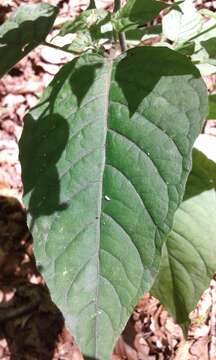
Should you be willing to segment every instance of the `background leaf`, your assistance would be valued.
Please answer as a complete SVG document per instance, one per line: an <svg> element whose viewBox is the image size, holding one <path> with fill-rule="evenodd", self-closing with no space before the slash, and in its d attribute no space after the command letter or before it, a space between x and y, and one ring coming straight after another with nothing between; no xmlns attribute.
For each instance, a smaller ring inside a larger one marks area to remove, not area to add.
<svg viewBox="0 0 216 360"><path fill-rule="evenodd" d="M186 57L166 48L143 47L131 50L122 57L113 60L91 55L81 57L64 66L46 91L39 105L27 115L20 145L20 156L25 192L25 202L28 207L28 219L35 241L34 247L38 265L43 272L54 300L60 307L72 332L85 355L99 359L108 359L116 340L126 323L138 298L151 288L159 262L161 245L172 225L173 216L181 200L191 163L191 149L207 111L207 98L206 89L197 70Z"/></svg>
<svg viewBox="0 0 216 360"><path fill-rule="evenodd" d="M75 38L70 42L70 44L64 46L63 49L73 52L77 54L80 54L84 52L88 49L93 47L94 45L92 38L89 32L87 31L77 31L76 34Z"/></svg>
<svg viewBox="0 0 216 360"><path fill-rule="evenodd" d="M102 9L94 9L85 11L75 18L75 20L66 22L60 31L59 36L64 36L68 34L76 34L75 37L68 45L64 46L64 49L77 53L81 53L85 51L90 48L98 51L100 48L99 42L101 39L105 39L105 41L109 38L111 39L113 35L112 32L112 25L110 21L111 15L109 12ZM107 27L109 31L105 31Z"/></svg>
<svg viewBox="0 0 216 360"><path fill-rule="evenodd" d="M100 32L101 26L110 21L110 14L109 12L102 9L94 9L90 10L87 10L82 13L78 16L72 21L69 21L64 24L60 31L59 36L64 36L69 33L75 33L78 31L84 30L84 31L88 30L92 30L94 32Z"/></svg>
<svg viewBox="0 0 216 360"><path fill-rule="evenodd" d="M178 6L181 8L182 12L177 11L172 9L168 14L164 16L162 20L162 24L163 34L170 40L178 44L183 43L187 41L192 37L199 33L203 23L203 19L202 17L195 7L192 0L186 0Z"/></svg>
<svg viewBox="0 0 216 360"><path fill-rule="evenodd" d="M207 52L209 56L209 58L214 59L216 59L216 37L203 41L201 41L201 44L203 47ZM215 63L216 65L216 62Z"/></svg>
<svg viewBox="0 0 216 360"><path fill-rule="evenodd" d="M210 94L209 97L209 108L208 119L215 120L216 120L216 94Z"/></svg>
<svg viewBox="0 0 216 360"><path fill-rule="evenodd" d="M183 43L179 48L174 49L177 51L178 51L184 55L189 56L193 55L195 48L195 42L187 42Z"/></svg>
<svg viewBox="0 0 216 360"><path fill-rule="evenodd" d="M45 39L52 26L57 14L57 8L54 7L45 3L36 4L20 6L3 25L0 26L0 78L12 67Z"/></svg>
<svg viewBox="0 0 216 360"><path fill-rule="evenodd" d="M166 243L163 248L163 253L159 272L152 290L152 294L159 299L169 312L185 330L188 325L188 315L195 307L199 299L202 292L207 288L216 268L216 249L215 244L216 222L216 164L210 160L202 153L195 149L193 151L193 167L188 180L184 200L175 214L173 230L170 234Z"/></svg>
<svg viewBox="0 0 216 360"><path fill-rule="evenodd" d="M112 21L115 28L118 32L131 30L136 29L139 25L143 25L147 22L152 20L163 10L169 7L169 8L173 6L178 7L176 4L172 5L163 2L152 0L128 0L125 6L123 7L113 16Z"/></svg>
<svg viewBox="0 0 216 360"><path fill-rule="evenodd" d="M202 27L201 32L205 32L204 33L195 39L195 51L192 57L193 61L198 63L197 66L203 76L210 75L216 73L216 61L214 57L213 45L215 41L216 35L216 20L215 18L211 18L204 23ZM209 44L211 46L211 50L209 49ZM208 49L210 50L209 52Z"/></svg>

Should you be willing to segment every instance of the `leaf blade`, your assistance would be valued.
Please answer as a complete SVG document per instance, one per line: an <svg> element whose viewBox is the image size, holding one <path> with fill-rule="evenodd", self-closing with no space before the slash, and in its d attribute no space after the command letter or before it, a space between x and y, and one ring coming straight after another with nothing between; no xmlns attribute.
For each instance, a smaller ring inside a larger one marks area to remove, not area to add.
<svg viewBox="0 0 216 360"><path fill-rule="evenodd" d="M185 57L165 48L153 48L148 47L131 50L123 57L113 61L96 56L87 55L75 60L64 67L46 92L38 107L26 118L24 132L20 145L20 152L25 190L25 199L29 209L29 220L32 224L33 234L37 239L35 246L36 255L44 269L44 274L55 300L62 310L83 352L88 356L104 359L108 358L116 338L124 326L139 296L151 286L157 269L163 238L171 227L173 215L181 199L190 165L190 149L200 128L206 109L206 92L196 69ZM61 128L64 138L56 150L57 138ZM52 137L47 135L50 127L54 128ZM184 89L180 98L178 88ZM53 145L49 151L49 141Z"/></svg>
<svg viewBox="0 0 216 360"><path fill-rule="evenodd" d="M0 77L2 77L7 71L24 57L44 40L50 30L57 15L57 8L45 3L43 4L36 4L20 6L3 25L0 26L0 56L1 60L0 67Z"/></svg>
<svg viewBox="0 0 216 360"><path fill-rule="evenodd" d="M164 35L170 40L175 42L177 44L181 44L188 41L191 38L199 33L203 24L203 20L202 17L195 7L191 0L185 0L180 6L182 13L175 10L171 10L168 14L163 17L162 22L162 27Z"/></svg>
<svg viewBox="0 0 216 360"><path fill-rule="evenodd" d="M143 25L147 22L152 21L154 17L155 17L163 10L167 8L173 7L178 9L178 5L176 4L173 5L167 4L161 1L149 0L145 0L141 2L138 0L129 0L122 8L115 13L112 19L112 22L115 29L118 32L131 30L136 29L139 25Z"/></svg>
<svg viewBox="0 0 216 360"><path fill-rule="evenodd" d="M193 151L193 168L188 180L184 200L175 214L173 230L170 234L164 247L159 273L153 286L152 292L164 305L171 314L186 331L189 323L188 315L194 308L201 294L208 285L215 270L215 252L212 243L215 235L215 217L216 213L215 208L216 200L215 196L216 182L215 172L216 166L214 162L210 160L202 153L195 149Z"/></svg>

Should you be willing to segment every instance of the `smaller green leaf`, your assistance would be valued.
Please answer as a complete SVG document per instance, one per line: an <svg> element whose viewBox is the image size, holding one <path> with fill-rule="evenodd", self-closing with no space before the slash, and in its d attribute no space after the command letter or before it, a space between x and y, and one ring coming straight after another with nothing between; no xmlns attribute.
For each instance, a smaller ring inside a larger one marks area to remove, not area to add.
<svg viewBox="0 0 216 360"><path fill-rule="evenodd" d="M163 34L170 40L177 44L181 44L187 41L192 37L196 35L200 32L201 26L202 28L203 19L201 15L197 10L194 5L192 0L185 0L180 6L182 12L177 11L173 10L163 17L162 22Z"/></svg>
<svg viewBox="0 0 216 360"><path fill-rule="evenodd" d="M59 36L64 36L69 33L75 33L78 31L84 31L88 30L90 33L90 31L94 33L101 33L101 26L110 21L110 13L102 9L90 9L92 10L87 10L82 13L72 21L69 21L64 24L60 31Z"/></svg>
<svg viewBox="0 0 216 360"><path fill-rule="evenodd" d="M68 45L66 45L62 48L68 51L70 51L74 53L80 54L84 52L89 48L93 46L92 38L91 37L89 32L85 31L77 31L75 39Z"/></svg>
<svg viewBox="0 0 216 360"><path fill-rule="evenodd" d="M100 48L99 43L99 39L105 39L110 38L110 31L107 32L107 27L112 29L112 25L110 21L110 13L102 9L93 9L91 10L86 10L74 20L65 23L60 31L59 36L64 36L68 34L76 34L74 40L69 44L64 46L63 50L64 49L68 50L75 53L80 54L91 48Z"/></svg>
<svg viewBox="0 0 216 360"><path fill-rule="evenodd" d="M136 42L139 44L141 40L145 40L148 38L156 37L162 34L162 29L161 25L153 25L155 26L142 27L142 28L140 27L136 29L127 31L127 41L128 43L132 43Z"/></svg>
<svg viewBox="0 0 216 360"><path fill-rule="evenodd" d="M135 31L139 31L143 33L143 35L148 34L161 35L162 31L162 27L161 24L157 24L157 25L142 27L140 27ZM127 34L127 38L129 33L136 30L131 30L133 31L128 31Z"/></svg>
<svg viewBox="0 0 216 360"><path fill-rule="evenodd" d="M0 78L12 67L43 41L44 41L52 26L57 14L57 8L45 3L35 4L20 6L3 25L0 26Z"/></svg>
<svg viewBox="0 0 216 360"><path fill-rule="evenodd" d="M216 245L215 241L216 225L216 199L215 195L216 183L216 164L199 151L195 149L193 151L193 167L187 183L184 199L175 215L173 229L168 237L167 241L163 248L162 258L159 273L151 291L154 296L158 298L180 325L186 330L188 323L188 314L194 309L201 294L207 288L216 268Z"/></svg>
<svg viewBox="0 0 216 360"><path fill-rule="evenodd" d="M167 8L176 7L179 5L175 4L171 5L160 1L150 0L128 0L125 6L123 7L113 16L112 21L114 27L117 32L126 31L136 29L140 25L142 25L152 20L163 10Z"/></svg>
<svg viewBox="0 0 216 360"><path fill-rule="evenodd" d="M195 42L187 42L185 43L181 46L180 47L175 49L177 51L183 54L183 55L190 56L194 53L195 47Z"/></svg>
<svg viewBox="0 0 216 360"><path fill-rule="evenodd" d="M204 23L201 30L201 35L194 40L195 42L195 51L193 55L192 56L192 60L195 62L200 63L200 64L196 66L198 67L200 71L203 76L210 75L216 73L216 60L214 56L215 56L214 47L216 35L216 19L212 18Z"/></svg>
<svg viewBox="0 0 216 360"><path fill-rule="evenodd" d="M210 95L209 96L209 110L208 119L215 120L216 120L216 94L212 94Z"/></svg>
<svg viewBox="0 0 216 360"><path fill-rule="evenodd" d="M216 59L216 37L212 38L211 38L205 41L201 41L201 44L203 47L207 52L209 56L209 58Z"/></svg>

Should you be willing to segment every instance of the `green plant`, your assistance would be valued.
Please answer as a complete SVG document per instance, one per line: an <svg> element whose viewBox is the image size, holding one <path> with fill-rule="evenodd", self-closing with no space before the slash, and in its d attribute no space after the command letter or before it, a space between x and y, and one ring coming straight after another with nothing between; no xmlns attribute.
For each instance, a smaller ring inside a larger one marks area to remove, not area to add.
<svg viewBox="0 0 216 360"><path fill-rule="evenodd" d="M164 303L167 309L173 316L186 332L189 322L188 315L193 309L205 287L207 287L212 276L215 271L215 260L216 252L214 248L216 207L215 206L216 170L216 164L195 148L193 151L193 166L188 179L183 201L175 214L173 227L163 248L162 258L159 273L151 290L152 293Z"/></svg>
<svg viewBox="0 0 216 360"><path fill-rule="evenodd" d="M179 211L191 165L192 146L200 131L207 112L207 92L199 72L191 60L194 48L190 35L179 42L175 38L171 46L162 35L157 46L143 46L143 42L161 31L160 27L149 27L145 25L165 9L181 16L181 4L171 5L152 0L129 0L122 9L116 0L114 14L102 10L89 9L74 20L66 23L60 30L59 36L71 34L76 37L61 49L77 55L75 59L64 66L45 91L38 105L25 117L23 134L20 143L20 159L22 166L24 189L24 200L28 210L28 222L34 238L34 249L38 265L46 280L54 300L60 308L82 351L86 356L99 359L108 359L117 338L124 327L138 299L145 291L149 291L156 280L152 290L184 327L188 313L214 271L214 259L200 282L193 302L184 306L177 299L185 295L174 279L175 273L170 261L167 278L172 274L172 284L164 282L164 269L170 260L173 245L181 249L179 239L175 237L183 208L192 212L196 221L200 222L200 214L193 211L194 202L198 197L202 203L202 192L213 189L216 180L202 166L210 166L207 159L195 154L195 166L199 168L208 185L189 181L184 200ZM41 42L46 46L58 48L55 44L44 41L56 16L56 9L46 4L39 4L20 8L9 21L0 28L0 49L6 60L0 63L0 75L4 73L21 58ZM44 28L37 40L29 30L26 39L26 29L39 29L42 23ZM162 247L168 235L168 240L164 246L160 273L157 277ZM194 233L188 234L187 242L193 241L197 230L194 226ZM189 259L185 258L177 261L184 261L193 275ZM202 29L196 25L196 38ZM190 220L185 219L185 226L190 226ZM178 314L184 308L183 319ZM173 219L176 211L174 226L172 231ZM109 55L106 50L107 44L110 50ZM121 47L123 53L117 55Z"/></svg>

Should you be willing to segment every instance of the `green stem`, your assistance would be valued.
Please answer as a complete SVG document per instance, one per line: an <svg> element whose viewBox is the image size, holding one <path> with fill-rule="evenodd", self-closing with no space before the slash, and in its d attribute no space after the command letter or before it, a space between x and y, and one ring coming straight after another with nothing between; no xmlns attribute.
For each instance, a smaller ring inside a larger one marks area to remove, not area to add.
<svg viewBox="0 0 216 360"><path fill-rule="evenodd" d="M128 51L127 50L127 46L125 33L124 32L120 32L119 34L118 32L119 41L122 52Z"/></svg>
<svg viewBox="0 0 216 360"><path fill-rule="evenodd" d="M121 0L115 0L114 5L114 12L117 12L121 7Z"/></svg>
<svg viewBox="0 0 216 360"><path fill-rule="evenodd" d="M42 45L58 50L62 51L67 53L76 55L80 53L73 52L62 48L61 47L51 43L49 43L45 41L42 43Z"/></svg>
<svg viewBox="0 0 216 360"><path fill-rule="evenodd" d="M117 33L119 41L120 47L121 47L121 51L124 52L127 50L127 46L126 37L124 32L120 32L118 33ZM121 7L121 0L115 0L114 5L114 12L117 12Z"/></svg>
<svg viewBox="0 0 216 360"><path fill-rule="evenodd" d="M93 9L97 8L96 7L95 4L95 1L94 0L90 0L90 4L89 5L88 10Z"/></svg>

